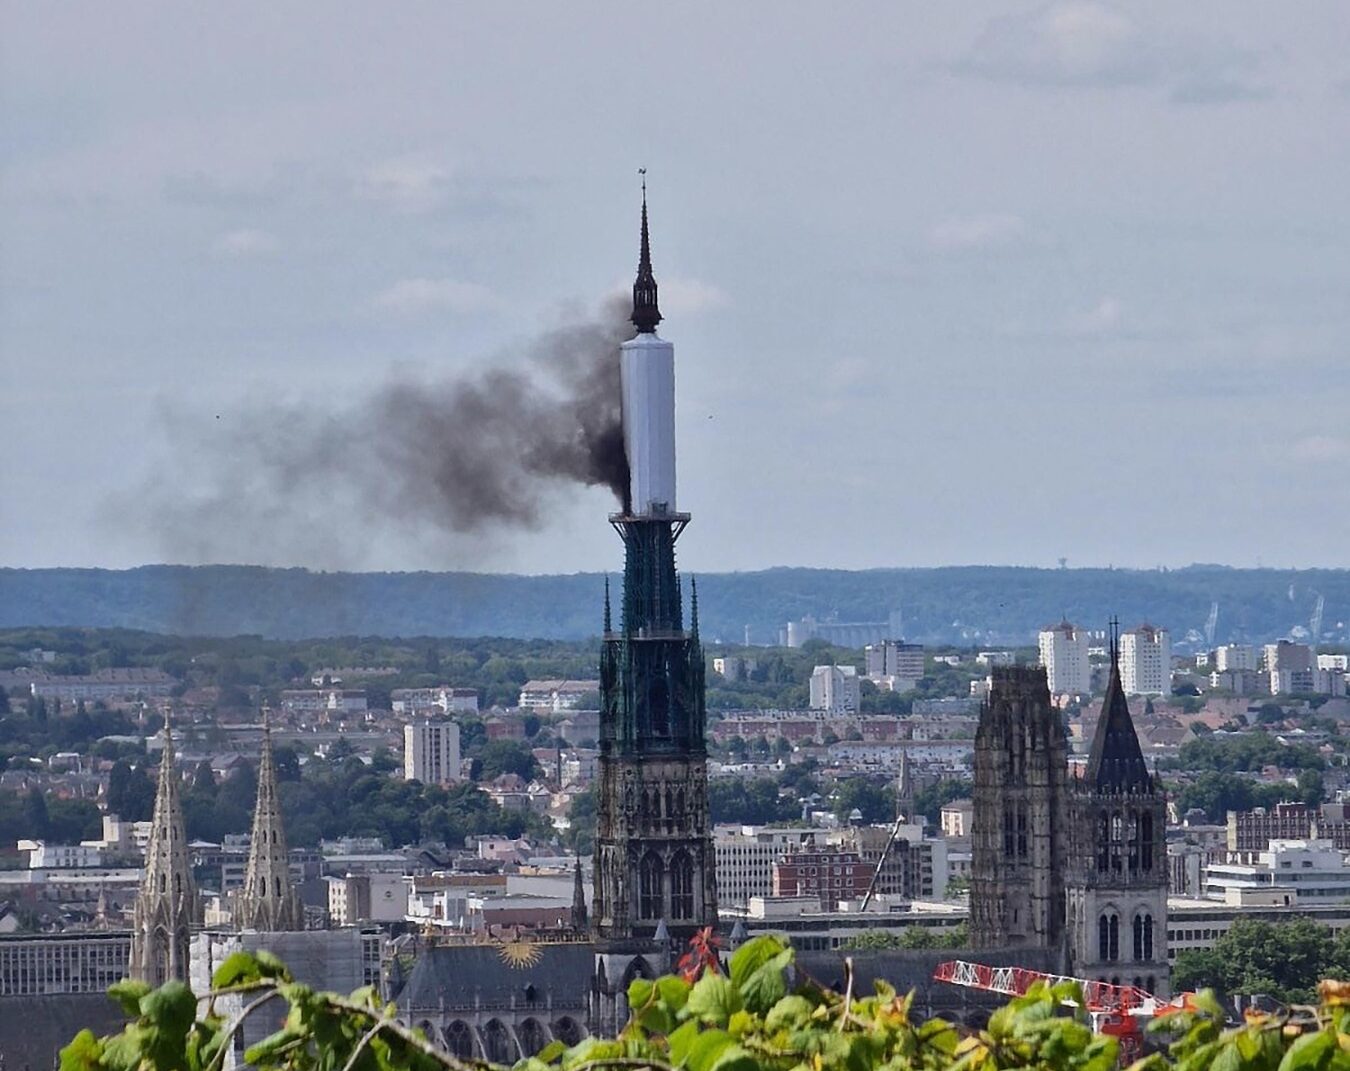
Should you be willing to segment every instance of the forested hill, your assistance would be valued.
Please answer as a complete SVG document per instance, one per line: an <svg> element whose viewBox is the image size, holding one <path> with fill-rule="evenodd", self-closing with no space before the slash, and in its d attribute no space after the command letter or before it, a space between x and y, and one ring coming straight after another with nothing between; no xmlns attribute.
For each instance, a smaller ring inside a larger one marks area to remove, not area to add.
<svg viewBox="0 0 1350 1071"><path fill-rule="evenodd" d="M749 573L699 575L700 606L704 639L740 643L748 623L753 643L772 643L785 622L811 615L820 620L881 621L899 610L906 638L933 643L1031 643L1038 628L1065 616L1080 624L1101 627L1115 613L1127 627L1146 620L1170 628L1178 641L1190 630L1203 630L1213 602L1219 605L1216 639L1260 642L1308 628L1321 595L1324 642L1350 643L1350 570L1249 570L1196 566L1169 571L963 567L855 571L781 568ZM602 575L532 576L455 573L330 573L238 566L147 566L123 571L84 569L0 569L0 627L45 626L122 627L188 635L256 634L276 638L360 635L500 636L568 639L597 635L602 620Z"/></svg>

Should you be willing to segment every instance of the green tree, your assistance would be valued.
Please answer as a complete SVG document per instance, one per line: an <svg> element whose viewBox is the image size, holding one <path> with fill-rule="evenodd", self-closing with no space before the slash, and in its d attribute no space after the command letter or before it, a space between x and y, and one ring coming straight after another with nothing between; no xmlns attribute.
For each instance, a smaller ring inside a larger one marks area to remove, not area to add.
<svg viewBox="0 0 1350 1071"><path fill-rule="evenodd" d="M1211 987L1230 995L1264 994L1281 1001L1307 1003L1314 999L1314 987L1335 962L1330 929L1303 918L1279 924L1239 918L1210 950L1187 950L1178 954L1172 977L1173 988L1179 990Z"/></svg>
<svg viewBox="0 0 1350 1071"><path fill-rule="evenodd" d="M837 782L832 811L840 822L847 823L854 809L860 811L863 822L868 824L892 822L895 817L895 796L891 788L856 775Z"/></svg>
<svg viewBox="0 0 1350 1071"><path fill-rule="evenodd" d="M107 800L109 811L128 821L148 821L152 816L156 787L147 774L143 764L132 766L126 759L116 761L110 773Z"/></svg>
<svg viewBox="0 0 1350 1071"><path fill-rule="evenodd" d="M1322 772L1312 769L1300 770L1297 781L1299 799L1310 806L1319 806L1325 798L1325 791Z"/></svg>
<svg viewBox="0 0 1350 1071"><path fill-rule="evenodd" d="M500 739L487 742L480 754L481 768L477 776L479 780L491 780L503 774L512 773L528 781L540 775L539 764L528 747L524 744L513 740Z"/></svg>

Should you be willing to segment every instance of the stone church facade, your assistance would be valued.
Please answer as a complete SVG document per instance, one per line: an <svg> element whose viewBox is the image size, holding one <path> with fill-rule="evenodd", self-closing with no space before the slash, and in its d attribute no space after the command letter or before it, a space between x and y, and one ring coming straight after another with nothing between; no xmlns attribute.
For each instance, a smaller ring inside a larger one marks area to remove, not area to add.
<svg viewBox="0 0 1350 1071"><path fill-rule="evenodd" d="M971 898L971 938L976 949L1036 948L1056 954L1063 971L1074 976L1142 988L1163 998L1170 994L1167 942L1166 798L1159 783L1147 770L1120 679L1118 646L1113 635L1111 677L1086 767L1079 776L1069 776L1067 742L1061 713L1052 706L1043 668L996 667L976 737Z"/></svg>

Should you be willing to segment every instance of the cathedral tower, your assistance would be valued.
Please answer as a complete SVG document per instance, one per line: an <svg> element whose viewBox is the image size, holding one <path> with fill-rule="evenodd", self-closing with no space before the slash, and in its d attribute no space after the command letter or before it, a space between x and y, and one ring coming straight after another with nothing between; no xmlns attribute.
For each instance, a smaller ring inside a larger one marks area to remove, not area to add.
<svg viewBox="0 0 1350 1071"><path fill-rule="evenodd" d="M1072 849L1067 878L1067 905L1071 970L1076 976L1138 986L1161 996L1170 992L1166 934L1168 872L1165 841L1166 801L1160 785L1147 769L1130 714L1120 674L1118 635L1113 621L1111 644L1111 675L1084 775L1074 782Z"/></svg>
<svg viewBox="0 0 1350 1071"><path fill-rule="evenodd" d="M269 711L263 710L263 734L258 775L258 787L244 887L236 893L235 922L242 928L269 932L302 930L304 921L303 910L298 893L291 883L288 848L282 818L270 732Z"/></svg>
<svg viewBox="0 0 1350 1071"><path fill-rule="evenodd" d="M199 903L189 864L184 819L180 801L180 783L175 762L170 726L166 715L163 749L150 835L146 851L144 875L134 908L130 976L156 987L171 979L186 981L189 973L189 950L191 929L201 921Z"/></svg>
<svg viewBox="0 0 1350 1071"><path fill-rule="evenodd" d="M634 338L620 348L624 442L631 475L626 510L609 518L624 544L625 564L619 627L615 629L606 592L604 641L600 668L601 714L598 811L591 927L597 943L598 1028L622 1025L622 995L633 975L654 976L667 968L671 944L682 944L702 927L717 925L717 906L708 807L705 731L704 658L698 635L695 593L689 630L685 630L680 583L675 565L675 544L691 518L676 509L674 411L674 347L655 333L661 318L651 260L644 184L639 268L633 291Z"/></svg>
<svg viewBox="0 0 1350 1071"><path fill-rule="evenodd" d="M1060 949L1064 938L1064 868L1067 857L1067 739L1060 712L1052 706L1044 669L1025 666L993 667L991 690L982 708L976 735L973 804L971 907L971 943L978 948L1025 946Z"/></svg>

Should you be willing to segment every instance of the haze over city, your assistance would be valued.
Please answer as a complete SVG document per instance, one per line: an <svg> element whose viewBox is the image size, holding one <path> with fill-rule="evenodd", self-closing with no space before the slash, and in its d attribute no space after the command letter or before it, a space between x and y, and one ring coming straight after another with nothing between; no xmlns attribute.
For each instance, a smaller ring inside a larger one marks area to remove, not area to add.
<svg viewBox="0 0 1350 1071"><path fill-rule="evenodd" d="M4 159L0 195L0 419L22 451L0 468L0 495L17 521L0 530L0 565L35 566L224 561L361 569L498 569L553 573L614 567L607 490L546 484L527 523L456 531L363 497L359 478L286 454L293 495L229 467L243 429L350 425L356 455L368 432L366 400L391 383L419 385L506 367L540 378L539 340L561 326L589 320L632 279L641 166L648 170L664 335L677 342L681 504L700 522L680 548L684 568L724 570L798 564L856 567L945 563L1350 566L1347 413L1350 258L1350 12L1327 2L1272 10L1254 3L993 5L796 8L769 5L537 8L527 23L513 12L434 5L352 8L300 3L270 10L137 5L7 6L0 58Z"/></svg>

